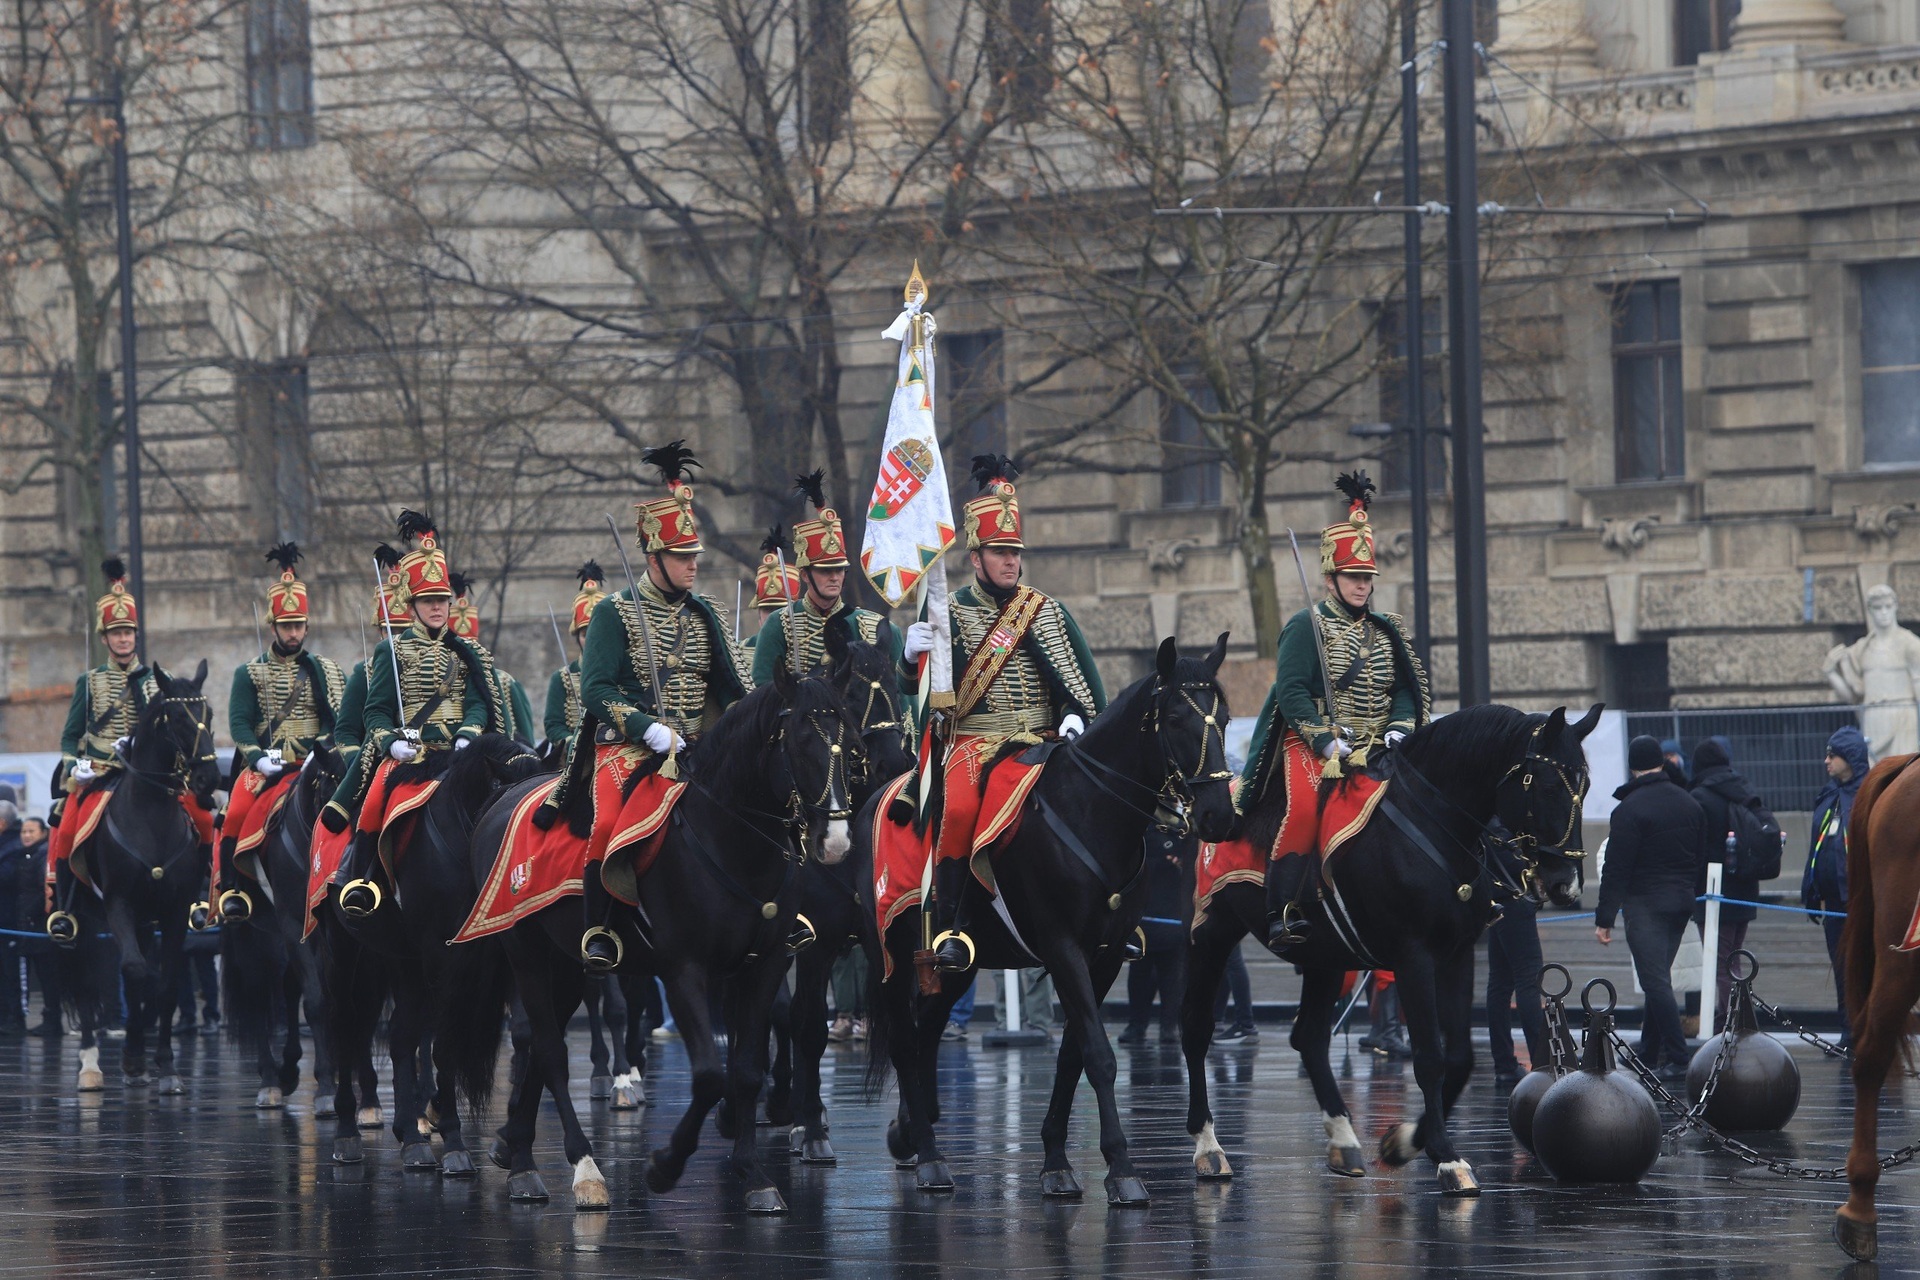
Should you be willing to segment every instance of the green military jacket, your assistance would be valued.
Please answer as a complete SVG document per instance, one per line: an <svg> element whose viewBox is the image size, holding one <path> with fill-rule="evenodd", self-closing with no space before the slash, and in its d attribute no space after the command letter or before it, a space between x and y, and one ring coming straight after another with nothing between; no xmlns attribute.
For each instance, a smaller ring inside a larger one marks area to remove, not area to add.
<svg viewBox="0 0 1920 1280"><path fill-rule="evenodd" d="M548 684L543 719L544 736L548 742L564 743L577 733L583 721L584 707L581 691L580 660L576 658L551 674Z"/></svg>
<svg viewBox="0 0 1920 1280"><path fill-rule="evenodd" d="M61 738L61 763L58 781L63 781L80 758L90 760L97 771L119 766L112 747L119 737L131 735L148 701L159 693L151 668L144 667L134 658L125 669L110 661L90 669L77 678Z"/></svg>
<svg viewBox="0 0 1920 1280"><path fill-rule="evenodd" d="M1357 618L1333 600L1321 600L1312 611L1300 610L1283 627L1277 650L1275 679L1255 725L1236 802L1247 813L1258 803L1275 769L1284 730L1297 732L1317 757L1333 739L1333 722L1352 732L1356 762L1362 765L1390 731L1411 732L1431 718L1431 695L1427 677L1398 616L1369 610ZM1313 627L1319 626L1325 639L1328 667L1336 687L1331 720L1328 713Z"/></svg>
<svg viewBox="0 0 1920 1280"><path fill-rule="evenodd" d="M885 648L897 668L903 665L901 635L881 614L855 607L842 598L831 615L823 615L805 596L770 616L756 635L747 640L753 652L753 682L756 687L771 680L782 664L790 663L797 647L800 673L809 673L826 659L825 628L834 617L845 617L851 626L854 639ZM914 691L903 674L902 692Z"/></svg>
<svg viewBox="0 0 1920 1280"><path fill-rule="evenodd" d="M504 696L504 702L510 712L512 724L510 736L530 746L538 741L535 731L534 720L529 698L524 687L511 673L496 667L495 671Z"/></svg>
<svg viewBox="0 0 1920 1280"><path fill-rule="evenodd" d="M657 700L631 588L604 597L592 611L580 666L583 707L596 723L621 740L637 744L658 718L689 740L693 739L745 693L729 635L720 620L718 605L708 597L691 591L670 602L647 578L640 583L641 603L650 626L665 697Z"/></svg>
<svg viewBox="0 0 1920 1280"><path fill-rule="evenodd" d="M1058 601L1048 596L1016 649L980 701L956 727L958 733L987 737L1034 739L1055 729L1068 712L1089 720L1105 707L1107 701L1099 671L1083 636L1069 611ZM1003 603L976 580L950 594L949 601L954 681L958 689L971 656L980 648L1002 612ZM903 660L902 675L917 682L917 671Z"/></svg>
<svg viewBox="0 0 1920 1280"><path fill-rule="evenodd" d="M351 777L364 737L364 710L368 684L365 661L357 662L348 676L335 720L334 741L346 767L347 775Z"/></svg>
<svg viewBox="0 0 1920 1280"><path fill-rule="evenodd" d="M488 653L444 629L433 635L417 620L393 639L380 642L367 665L367 691L362 720L362 748L355 767L342 781L333 801L350 812L362 796L391 743L403 727L417 729L424 750L450 749L458 739L471 739L489 731L506 732L513 713L505 701ZM395 659L396 654L405 699L395 690Z"/></svg>
<svg viewBox="0 0 1920 1280"><path fill-rule="evenodd" d="M229 699L229 731L245 765L252 766L268 748L280 748L288 765L296 765L310 753L317 742L334 734L346 684L345 676L331 659L303 650L290 659L268 651L235 669Z"/></svg>

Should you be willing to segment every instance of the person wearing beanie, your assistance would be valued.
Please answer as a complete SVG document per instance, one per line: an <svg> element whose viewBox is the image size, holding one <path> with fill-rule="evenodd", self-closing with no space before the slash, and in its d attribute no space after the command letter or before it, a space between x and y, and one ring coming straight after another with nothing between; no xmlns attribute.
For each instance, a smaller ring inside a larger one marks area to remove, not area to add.
<svg viewBox="0 0 1920 1280"><path fill-rule="evenodd" d="M1870 765L1868 740L1858 727L1844 724L1830 736L1824 760L1828 781L1816 800L1810 831L1810 846L1802 884L1803 905L1812 910L1841 914L1809 917L1824 929L1835 985L1844 1043L1850 1041L1850 1022L1847 1015L1840 937L1847 905L1847 835L1853 801Z"/></svg>
<svg viewBox="0 0 1920 1280"><path fill-rule="evenodd" d="M1595 923L1597 941L1610 946L1614 927L1623 909L1628 920L1627 945L1646 1001L1639 1054L1667 1080L1683 1079L1689 1056L1671 981L1672 963L1691 918L1708 851L1707 821L1699 803L1672 780L1659 740L1645 735L1633 738L1628 751L1629 781L1614 793L1618 803L1612 815Z"/></svg>
<svg viewBox="0 0 1920 1280"><path fill-rule="evenodd" d="M1712 847L1709 860L1723 863L1722 896L1738 901L1721 904L1717 947L1716 1010L1726 1011L1731 987L1729 967L1732 954L1743 947L1750 924L1757 915L1757 908L1737 903L1757 901L1762 880L1778 874L1780 850L1779 829L1771 813L1732 764L1730 740L1718 734L1696 745L1691 760L1692 796L1702 806ZM1725 844L1729 833L1740 833L1731 859ZM1735 809L1746 809L1753 821L1735 817ZM1696 920L1704 920L1704 906L1696 908ZM1702 1028L1703 1036L1713 1034L1713 1029Z"/></svg>

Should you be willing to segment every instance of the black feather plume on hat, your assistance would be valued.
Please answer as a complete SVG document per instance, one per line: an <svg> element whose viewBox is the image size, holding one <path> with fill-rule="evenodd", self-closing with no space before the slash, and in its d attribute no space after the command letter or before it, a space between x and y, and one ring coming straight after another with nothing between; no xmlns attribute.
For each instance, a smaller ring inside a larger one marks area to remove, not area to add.
<svg viewBox="0 0 1920 1280"><path fill-rule="evenodd" d="M463 598L469 595L474 585L473 578L463 573L455 571L449 573L449 585L456 598Z"/></svg>
<svg viewBox="0 0 1920 1280"><path fill-rule="evenodd" d="M643 452L641 459L644 465L654 466L659 469L663 482L671 485L676 481L689 479L689 470L703 467L691 450L685 447L684 440L674 440L665 445L651 448Z"/></svg>
<svg viewBox="0 0 1920 1280"><path fill-rule="evenodd" d="M264 557L285 572L292 573L302 555L296 543L289 541L275 545L266 552Z"/></svg>
<svg viewBox="0 0 1920 1280"><path fill-rule="evenodd" d="M111 582L125 579L128 572L124 561L117 557L110 557L103 560L101 564L102 571L107 581Z"/></svg>
<svg viewBox="0 0 1920 1280"><path fill-rule="evenodd" d="M993 483L999 480L1013 481L1020 473L1020 469L1009 456L990 454L973 455L970 474L982 493Z"/></svg>
<svg viewBox="0 0 1920 1280"><path fill-rule="evenodd" d="M1363 509L1369 508L1372 494L1376 491L1376 486L1363 469L1350 473L1341 473L1336 480L1336 488L1351 501L1360 503Z"/></svg>
<svg viewBox="0 0 1920 1280"><path fill-rule="evenodd" d="M606 579L604 571L597 561L590 559L581 566L577 573L577 580L582 588L586 587L588 583L604 583Z"/></svg>
<svg viewBox="0 0 1920 1280"><path fill-rule="evenodd" d="M376 561L384 571L391 571L397 567L403 555L390 545L384 542L375 547L374 556Z"/></svg>
<svg viewBox="0 0 1920 1280"><path fill-rule="evenodd" d="M760 550L765 554L783 554L787 548L786 540L781 525L776 523L770 528L769 532L760 545Z"/></svg>
<svg viewBox="0 0 1920 1280"><path fill-rule="evenodd" d="M398 517L397 526L400 537L405 540L423 536L436 536L435 521L430 514L403 509Z"/></svg>
<svg viewBox="0 0 1920 1280"><path fill-rule="evenodd" d="M826 509L826 502L824 492L824 470L818 468L810 473L797 476L795 485L796 491L804 495L817 511Z"/></svg>

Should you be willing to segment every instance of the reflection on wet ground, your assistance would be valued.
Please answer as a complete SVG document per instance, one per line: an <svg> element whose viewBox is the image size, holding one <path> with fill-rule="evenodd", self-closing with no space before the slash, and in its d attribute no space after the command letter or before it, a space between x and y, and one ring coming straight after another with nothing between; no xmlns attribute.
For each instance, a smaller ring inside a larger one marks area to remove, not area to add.
<svg viewBox="0 0 1920 1280"><path fill-rule="evenodd" d="M1173 1045L1121 1050L1120 1091L1135 1151L1154 1199L1149 1209L1108 1210L1089 1091L1083 1085L1072 1137L1090 1195L1083 1204L1042 1201L1037 1134L1053 1066L1050 1051L943 1048L944 1136L959 1186L954 1195L926 1196L886 1156L882 1130L892 1107L862 1101L860 1047L830 1050L825 1076L839 1167L804 1167L785 1158L785 1133L761 1130L792 1215L782 1219L747 1218L711 1125L682 1185L670 1196L649 1196L640 1177L645 1152L664 1137L687 1096L686 1057L676 1042L655 1048L650 1108L618 1114L586 1101L585 1062L577 1059L576 1093L614 1196L612 1213L575 1214L548 1104L540 1160L555 1200L545 1207L509 1206L501 1173L488 1166L466 1183L401 1172L391 1134L370 1135L364 1165L333 1167L315 1133L309 1084L284 1112L255 1112L253 1076L226 1042L190 1040L183 1055L189 1095L166 1100L120 1086L110 1045L106 1093L75 1098L75 1040L0 1044L6 1160L0 1166L0 1267L13 1274L193 1276L768 1275L1390 1275L1831 1276L1845 1260L1827 1237L1839 1189L1751 1171L1691 1139L1633 1190L1560 1187L1512 1147L1502 1097L1482 1074L1463 1096L1459 1127L1486 1191L1477 1202L1441 1199L1429 1164L1345 1181L1323 1171L1324 1135L1310 1092L1282 1035L1269 1029L1262 1044L1217 1052L1209 1063L1219 1136L1238 1172L1232 1183L1197 1185L1190 1171L1183 1068ZM1800 1113L1788 1131L1755 1144L1813 1165L1843 1161L1851 1100L1838 1065L1797 1051L1806 1084ZM1335 1051L1364 1141L1413 1113L1411 1071ZM1887 1275L1920 1262L1910 1212L1912 1173L1883 1182L1882 1259ZM1882 1134L1890 1147L1915 1137L1909 1115L1890 1103Z"/></svg>

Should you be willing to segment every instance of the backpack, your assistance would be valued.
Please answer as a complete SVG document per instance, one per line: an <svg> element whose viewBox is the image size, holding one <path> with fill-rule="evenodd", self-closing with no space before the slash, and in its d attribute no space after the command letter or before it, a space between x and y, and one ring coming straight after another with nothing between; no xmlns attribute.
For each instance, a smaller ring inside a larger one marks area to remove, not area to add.
<svg viewBox="0 0 1920 1280"><path fill-rule="evenodd" d="M1727 859L1725 874L1750 877L1763 881L1777 877L1781 871L1783 835L1775 816L1757 796L1748 795L1743 802L1729 799L1727 806L1729 828L1735 837L1735 851Z"/></svg>

